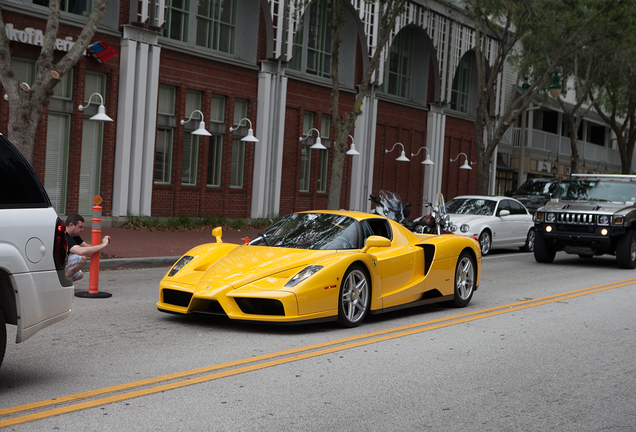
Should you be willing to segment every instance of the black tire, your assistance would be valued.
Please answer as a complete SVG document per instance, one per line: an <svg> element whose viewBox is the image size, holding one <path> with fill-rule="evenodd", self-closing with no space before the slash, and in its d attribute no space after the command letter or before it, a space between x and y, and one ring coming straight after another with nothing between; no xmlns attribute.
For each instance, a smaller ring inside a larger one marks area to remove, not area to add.
<svg viewBox="0 0 636 432"><path fill-rule="evenodd" d="M616 258L619 268L632 269L636 268L636 232L632 230L628 230L617 242L616 251Z"/></svg>
<svg viewBox="0 0 636 432"><path fill-rule="evenodd" d="M592 254L578 254L579 257L583 259L591 259L595 256Z"/></svg>
<svg viewBox="0 0 636 432"><path fill-rule="evenodd" d="M454 286L454 298L452 303L457 307L465 307L470 303L475 289L475 285L477 269L474 257L469 252L465 251L460 254L460 255L457 261L455 273Z"/></svg>
<svg viewBox="0 0 636 432"><path fill-rule="evenodd" d="M6 347L6 341L7 337L6 330L6 326L4 318L2 313L0 310L0 367L2 364L5 353Z"/></svg>
<svg viewBox="0 0 636 432"><path fill-rule="evenodd" d="M482 256L486 256L490 251L491 250L492 238L491 234L489 230L484 230L479 236L478 240L480 245Z"/></svg>
<svg viewBox="0 0 636 432"><path fill-rule="evenodd" d="M535 235L534 256L536 261L540 263L552 263L554 260L556 254L556 250L546 245L544 240L543 235L540 231L536 231Z"/></svg>
<svg viewBox="0 0 636 432"><path fill-rule="evenodd" d="M527 235L526 241L524 246L520 247L520 250L524 252L533 252L535 247L535 241L536 235L535 230L534 228L530 228Z"/></svg>
<svg viewBox="0 0 636 432"><path fill-rule="evenodd" d="M366 315L370 306L371 290L370 278L365 268L359 265L353 264L345 273L343 277L340 289L338 301L338 320L339 324L345 327L356 327L362 322Z"/></svg>

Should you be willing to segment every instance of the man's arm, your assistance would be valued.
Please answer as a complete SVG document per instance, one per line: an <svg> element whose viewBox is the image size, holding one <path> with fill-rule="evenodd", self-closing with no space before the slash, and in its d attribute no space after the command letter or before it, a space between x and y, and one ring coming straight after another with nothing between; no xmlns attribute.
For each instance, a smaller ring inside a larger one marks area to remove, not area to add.
<svg viewBox="0 0 636 432"><path fill-rule="evenodd" d="M102 243L98 245L90 246L83 242L82 245L75 245L68 250L72 253L82 256L89 256L104 249L110 242L110 236L103 236Z"/></svg>

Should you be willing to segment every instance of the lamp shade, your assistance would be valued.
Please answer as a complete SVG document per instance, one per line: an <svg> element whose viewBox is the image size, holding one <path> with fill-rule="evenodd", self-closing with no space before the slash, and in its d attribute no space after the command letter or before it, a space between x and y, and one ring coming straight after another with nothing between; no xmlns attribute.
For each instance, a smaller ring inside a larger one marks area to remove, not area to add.
<svg viewBox="0 0 636 432"><path fill-rule="evenodd" d="M98 113L91 117L90 116L90 120L94 121L103 122L111 122L113 121L110 117L106 115L104 105L100 105L98 108Z"/></svg>
<svg viewBox="0 0 636 432"><path fill-rule="evenodd" d="M314 144L309 148L313 149L326 150L327 148L322 144L321 139L322 138L318 137L317 136L315 144Z"/></svg>
<svg viewBox="0 0 636 432"><path fill-rule="evenodd" d="M206 130L205 127L205 122L203 121L201 121L199 125L199 128L192 132L193 135L210 136L211 136L211 133Z"/></svg>
<svg viewBox="0 0 636 432"><path fill-rule="evenodd" d="M430 159L430 155L427 154L425 160L421 162L421 164L426 165L434 165L434 162Z"/></svg>
<svg viewBox="0 0 636 432"><path fill-rule="evenodd" d="M241 138L241 141L248 142L256 143L260 141L254 136L253 129L251 128L248 129L248 133L245 137Z"/></svg>
<svg viewBox="0 0 636 432"><path fill-rule="evenodd" d="M352 143L350 149L345 153L348 155L356 156L361 154L355 149L355 144Z"/></svg>

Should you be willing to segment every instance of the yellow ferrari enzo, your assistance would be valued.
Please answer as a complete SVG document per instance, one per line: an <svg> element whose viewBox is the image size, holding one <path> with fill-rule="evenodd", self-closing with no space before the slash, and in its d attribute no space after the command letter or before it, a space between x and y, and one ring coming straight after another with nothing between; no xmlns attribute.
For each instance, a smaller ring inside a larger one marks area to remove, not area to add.
<svg viewBox="0 0 636 432"><path fill-rule="evenodd" d="M375 214L347 211L310 211L289 214L278 219L257 238L248 244L241 245L222 243L220 227L212 230L217 242L194 247L179 259L160 282L158 308L162 312L181 314L198 313L224 315L232 319L281 323L336 320L344 327L358 326L368 313L375 314L407 307L437 302L448 302L460 308L469 303L479 284L481 257L479 245L474 239L452 234L439 235L415 234L393 221Z"/></svg>

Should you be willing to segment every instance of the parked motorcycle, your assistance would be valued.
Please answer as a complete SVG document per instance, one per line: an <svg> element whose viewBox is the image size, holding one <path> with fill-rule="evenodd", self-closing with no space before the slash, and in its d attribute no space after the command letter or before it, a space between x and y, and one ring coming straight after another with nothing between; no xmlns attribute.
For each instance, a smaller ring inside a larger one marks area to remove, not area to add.
<svg viewBox="0 0 636 432"><path fill-rule="evenodd" d="M370 195L369 199L376 204L374 211L376 214L380 214L399 223L408 229L416 233L431 234L452 234L450 217L446 212L443 194L438 193L436 202L431 204L425 196L423 206L432 208L430 214L419 217L412 221L408 217L410 213L411 202L403 205L400 197L397 193L384 190L380 190L377 195Z"/></svg>
<svg viewBox="0 0 636 432"><path fill-rule="evenodd" d="M436 234L452 234L450 217L446 212L443 194L438 193L436 203L430 203L425 196L423 206L431 208L431 213L418 218L413 221L414 227L413 231L417 233Z"/></svg>

